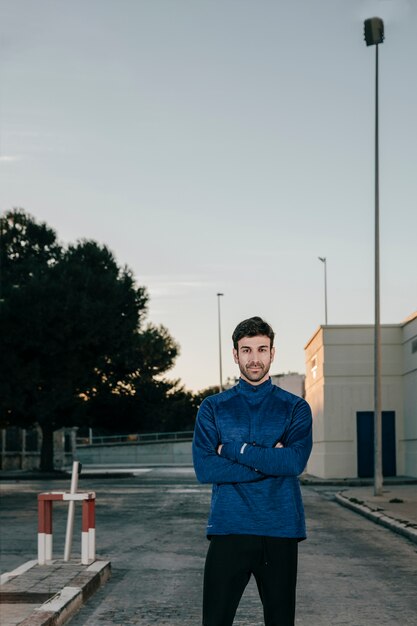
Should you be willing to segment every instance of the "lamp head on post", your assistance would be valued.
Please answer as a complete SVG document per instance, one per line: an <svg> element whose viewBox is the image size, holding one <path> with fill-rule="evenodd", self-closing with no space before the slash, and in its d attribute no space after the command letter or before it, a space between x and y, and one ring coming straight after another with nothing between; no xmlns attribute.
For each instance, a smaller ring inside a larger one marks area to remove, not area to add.
<svg viewBox="0 0 417 626"><path fill-rule="evenodd" d="M367 46L376 45L383 43L384 37L384 27L383 20L378 17L374 17L368 19L364 21L364 36Z"/></svg>
<svg viewBox="0 0 417 626"><path fill-rule="evenodd" d="M323 257L319 256L318 259L323 263L324 267L324 288L325 308L325 325L327 326L328 321L327 314L327 270L326 257Z"/></svg>

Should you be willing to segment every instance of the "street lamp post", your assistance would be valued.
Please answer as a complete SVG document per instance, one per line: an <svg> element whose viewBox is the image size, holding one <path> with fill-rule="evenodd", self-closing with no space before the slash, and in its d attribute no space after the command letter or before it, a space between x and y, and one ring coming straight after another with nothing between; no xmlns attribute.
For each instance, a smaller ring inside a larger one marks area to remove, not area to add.
<svg viewBox="0 0 417 626"><path fill-rule="evenodd" d="M380 271L379 238L379 109L378 95L379 89L379 83L378 46L384 41L384 27L382 19L376 17L365 20L364 25L364 33L367 46L375 45L376 50L375 63L375 237L375 314L374 337L374 495L382 495L383 480L382 475L382 422L381 399L381 340L380 317Z"/></svg>
<svg viewBox="0 0 417 626"><path fill-rule="evenodd" d="M221 317L220 298L225 295L222 293L217 293L218 309L218 330L219 352L219 373L220 383L219 388L220 392L223 391L223 387L222 364L222 360L221 337Z"/></svg>
<svg viewBox="0 0 417 626"><path fill-rule="evenodd" d="M328 322L327 311L327 266L326 257L318 257L318 258L324 265L324 290L325 310L325 324L326 326Z"/></svg>

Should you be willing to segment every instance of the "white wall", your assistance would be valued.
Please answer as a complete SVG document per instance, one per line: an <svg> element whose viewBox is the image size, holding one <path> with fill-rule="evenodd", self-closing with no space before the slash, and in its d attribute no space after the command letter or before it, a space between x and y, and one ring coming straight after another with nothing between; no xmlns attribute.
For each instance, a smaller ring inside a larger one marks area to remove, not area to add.
<svg viewBox="0 0 417 626"><path fill-rule="evenodd" d="M305 347L306 363L306 398L313 410L313 450L307 469L308 473L325 478L357 477L357 436L356 411L374 411L374 330L372 325L321 326ZM411 355L411 345L417 334L417 315L408 324L384 325L381 329L382 357L382 411L395 411L397 475L417 476L417 419L416 415L417 399L417 351Z"/></svg>
<svg viewBox="0 0 417 626"><path fill-rule="evenodd" d="M403 384L404 406L404 425L403 438L405 474L409 476L417 476L417 314L413 315L406 322L404 326L403 337Z"/></svg>
<svg viewBox="0 0 417 626"><path fill-rule="evenodd" d="M308 344L305 349L306 365L305 396L311 407L313 418L313 449L307 467L307 472L315 476L326 477L326 452L324 408L324 390L323 367L323 329L319 328Z"/></svg>
<svg viewBox="0 0 417 626"><path fill-rule="evenodd" d="M192 441L171 441L173 442L131 443L107 444L90 444L78 446L76 455L78 460L85 466L92 465L115 465L120 466L157 464L188 465L192 464Z"/></svg>

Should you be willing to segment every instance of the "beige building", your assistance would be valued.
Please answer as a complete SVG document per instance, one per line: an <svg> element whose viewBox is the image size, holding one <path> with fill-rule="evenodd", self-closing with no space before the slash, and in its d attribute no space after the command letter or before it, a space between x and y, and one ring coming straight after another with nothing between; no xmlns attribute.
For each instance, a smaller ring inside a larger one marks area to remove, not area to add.
<svg viewBox="0 0 417 626"><path fill-rule="evenodd" d="M325 478L368 477L373 476L373 416L374 394L374 325L327 325L319 328L305 347L306 365L306 399L312 406L314 447L307 469L310 474ZM381 325L382 360L382 388L383 476L403 475L417 477L417 312L399 324Z"/></svg>

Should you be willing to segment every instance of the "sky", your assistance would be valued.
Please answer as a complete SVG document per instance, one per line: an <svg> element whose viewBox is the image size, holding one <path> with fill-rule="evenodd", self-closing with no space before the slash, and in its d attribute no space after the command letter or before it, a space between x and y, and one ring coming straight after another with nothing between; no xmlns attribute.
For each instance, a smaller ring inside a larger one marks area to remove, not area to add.
<svg viewBox="0 0 417 626"><path fill-rule="evenodd" d="M120 266L126 264L149 293L148 321L166 326L182 351L167 378L180 378L186 388L195 391L219 383L218 303L220 307L223 379L237 375L231 352L231 335L238 322L255 314L264 317L275 329L277 352L271 373L305 372L304 346L324 321L324 265L317 257L327 257L328 324L372 324L374 319L374 183L375 47L365 46L363 20L377 15L385 21L385 42L379 47L381 300L381 323L399 323L417 309L417 2L409 0L96 0L0 0L0 211L20 207L55 229L63 244L91 238L111 248Z"/></svg>

